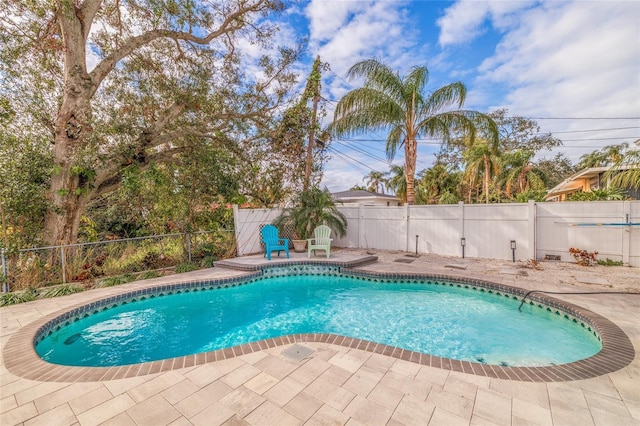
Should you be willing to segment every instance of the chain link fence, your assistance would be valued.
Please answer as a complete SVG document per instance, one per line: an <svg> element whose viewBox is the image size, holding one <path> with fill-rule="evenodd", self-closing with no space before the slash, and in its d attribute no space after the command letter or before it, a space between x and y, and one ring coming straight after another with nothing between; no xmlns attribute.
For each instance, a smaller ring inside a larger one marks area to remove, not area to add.
<svg viewBox="0 0 640 426"><path fill-rule="evenodd" d="M83 243L59 246L52 246L18 250L12 253L2 250L1 254L2 278L2 291L7 292L72 283L93 282L116 277L127 276L135 278L151 277L155 271L156 276L173 269L177 272L209 267L213 266L214 261L235 256L236 248L234 232L227 229L207 232L181 233Z"/></svg>

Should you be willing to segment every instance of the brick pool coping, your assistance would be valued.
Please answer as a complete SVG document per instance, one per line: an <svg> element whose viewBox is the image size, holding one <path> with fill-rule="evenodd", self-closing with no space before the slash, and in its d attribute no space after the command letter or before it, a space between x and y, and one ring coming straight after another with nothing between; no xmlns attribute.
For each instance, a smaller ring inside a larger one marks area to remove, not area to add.
<svg viewBox="0 0 640 426"><path fill-rule="evenodd" d="M45 316L23 327L10 338L3 351L5 366L12 374L28 379L47 382L92 382L129 378L174 370L228 359L275 347L307 342L320 342L367 351L427 366L492 378L529 382L557 382L589 379L616 371L626 366L634 359L635 351L629 338L618 326L606 318L579 306L539 293L527 295L530 304L552 309L575 322L583 322L597 333L602 343L602 348L597 354L585 359L561 365L540 367L511 367L448 359L356 338L324 333L292 334L213 351L130 365L109 367L75 367L52 364L41 359L35 351L34 344L52 324L61 324L96 307L105 307L115 302L162 292L185 291L233 286L261 278L266 270L277 275L278 269L299 266L299 273L305 273L305 266L322 266L332 268L340 273L371 281L384 280L416 280L433 281L437 284L470 288L495 294L499 296L523 298L528 293L525 289L483 280L450 276L418 273L395 273L364 271L353 268L372 261L368 257L365 262L338 262L288 261L275 265L251 267L252 272L242 276L209 280L197 280L167 285L156 285L132 291L123 289L121 294L109 297L100 297ZM232 262L226 262L224 268L233 268Z"/></svg>

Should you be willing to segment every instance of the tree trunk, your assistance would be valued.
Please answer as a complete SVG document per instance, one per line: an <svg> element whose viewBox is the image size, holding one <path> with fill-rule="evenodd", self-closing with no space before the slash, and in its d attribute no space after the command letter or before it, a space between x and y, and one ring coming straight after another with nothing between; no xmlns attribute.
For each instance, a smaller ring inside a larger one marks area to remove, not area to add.
<svg viewBox="0 0 640 426"><path fill-rule="evenodd" d="M486 156L483 158L484 164L484 185L485 197L485 201L488 205L489 201L489 192L490 170L490 165L487 157Z"/></svg>
<svg viewBox="0 0 640 426"><path fill-rule="evenodd" d="M87 203L90 182L88 178L91 174L80 167L80 158L86 135L90 130L91 112L90 107L93 85L91 78L87 73L85 59L85 24L82 20L82 11L78 10L71 3L63 2L63 11L60 16L60 26L65 45L64 90L62 101L56 118L53 151L54 168L49 194L51 205L45 217L46 240L53 245L69 244L76 241L82 212Z"/></svg>
<svg viewBox="0 0 640 426"><path fill-rule="evenodd" d="M415 205L415 172L417 157L417 143L414 138L408 139L405 144L405 177L407 186L406 191L406 202L410 205Z"/></svg>

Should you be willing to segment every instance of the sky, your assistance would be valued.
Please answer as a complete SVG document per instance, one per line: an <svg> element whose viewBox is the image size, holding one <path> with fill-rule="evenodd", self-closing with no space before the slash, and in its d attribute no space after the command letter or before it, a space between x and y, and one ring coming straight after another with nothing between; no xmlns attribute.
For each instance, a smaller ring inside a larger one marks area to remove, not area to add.
<svg viewBox="0 0 640 426"><path fill-rule="evenodd" d="M640 138L640 0L554 1L460 0L456 1L400 0L294 0L280 23L279 42L290 43L305 37L308 41L305 61L300 70L303 78L308 75L313 58L317 55L331 68L323 73L321 94L328 112L322 124L327 126L333 117L333 107L347 91L361 86L362 82L346 80L346 73L350 66L364 59L377 58L404 76L413 66L427 66L429 70L427 92L460 80L467 86L468 94L464 108L485 112L508 107L509 115L532 118L540 125L542 133L550 132L564 142L562 147L538 155L551 158L559 151L575 163L580 156L608 145L634 142ZM333 192L347 190L355 185L365 185L364 177L371 171L387 172L390 166L385 153L385 133L332 141L322 184ZM430 167L440 146L438 140L420 140L419 145L417 171ZM399 150L391 163L404 165L403 151Z"/></svg>

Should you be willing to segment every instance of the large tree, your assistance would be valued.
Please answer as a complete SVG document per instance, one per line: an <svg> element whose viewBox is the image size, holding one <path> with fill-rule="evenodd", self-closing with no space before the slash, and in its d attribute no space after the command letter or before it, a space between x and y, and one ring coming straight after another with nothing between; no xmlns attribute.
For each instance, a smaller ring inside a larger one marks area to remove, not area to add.
<svg viewBox="0 0 640 426"><path fill-rule="evenodd" d="M511 199L514 194L532 191L541 191L545 189L545 185L546 177L542 171L535 166L533 159L535 154L533 150L523 149L519 149L514 151L503 154L501 161L501 173L498 177L499 181L503 184L506 196Z"/></svg>
<svg viewBox="0 0 640 426"><path fill-rule="evenodd" d="M392 160L398 148L404 147L407 203L415 204L415 178L417 154L417 138L422 137L441 137L446 144L453 134L465 134L470 144L474 142L476 134L480 132L494 144L498 144L498 132L496 124L488 115L474 111L461 109L465 101L467 90L463 82L454 82L428 93L426 89L429 74L426 66L412 68L408 75L402 77L386 65L375 59L369 59L357 63L350 68L347 75L349 79L364 78L364 87L355 89L347 93L336 106L334 119L331 128L338 135L349 135L360 134L372 131L389 131L386 146L387 157Z"/></svg>
<svg viewBox="0 0 640 426"><path fill-rule="evenodd" d="M40 127L51 144L53 167L48 195L50 205L45 219L46 239L53 244L64 244L76 241L81 216L90 202L118 188L125 170L132 167L145 168L152 164L175 161L191 149L191 142L205 140L243 155L243 145L262 135L257 129L266 126L293 79L285 69L295 58L295 52L282 50L282 57L261 58L261 80L245 74L238 42L266 43L274 29L265 19L266 14L281 7L278 2L269 0L173 1L162 3L146 0L132 2L113 0L37 0L29 2L10 0L0 11L3 30L0 36L0 74L3 80L2 96L23 118L13 126L17 133L21 127Z"/></svg>

